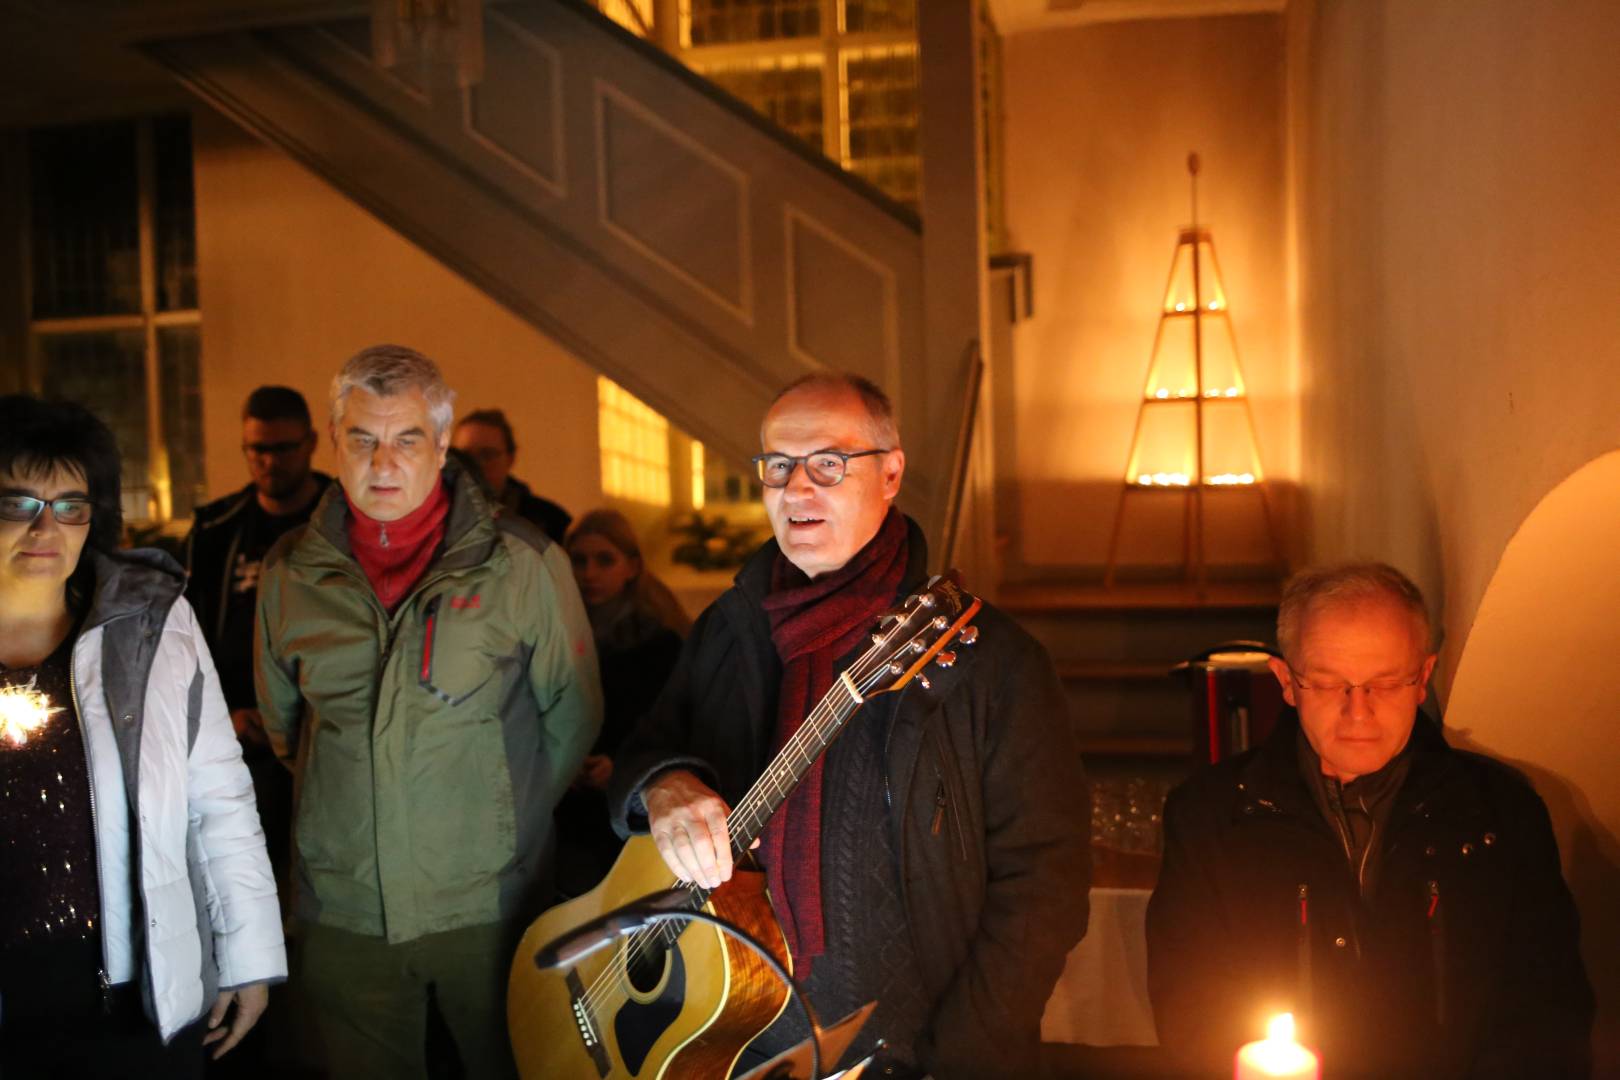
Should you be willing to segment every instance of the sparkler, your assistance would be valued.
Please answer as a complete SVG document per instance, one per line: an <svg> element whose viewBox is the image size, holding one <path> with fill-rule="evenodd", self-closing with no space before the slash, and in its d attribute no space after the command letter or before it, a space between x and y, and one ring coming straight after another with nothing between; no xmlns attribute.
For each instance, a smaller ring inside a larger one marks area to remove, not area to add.
<svg viewBox="0 0 1620 1080"><path fill-rule="evenodd" d="M37 675L25 685L0 687L0 742L17 748L26 744L30 735L38 730L53 716L64 710L51 705L49 696L35 689Z"/></svg>

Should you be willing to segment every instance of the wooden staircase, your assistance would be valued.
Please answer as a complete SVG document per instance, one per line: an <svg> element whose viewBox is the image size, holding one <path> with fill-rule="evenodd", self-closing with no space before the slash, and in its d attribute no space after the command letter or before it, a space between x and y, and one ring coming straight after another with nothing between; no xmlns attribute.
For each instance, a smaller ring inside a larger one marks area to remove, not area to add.
<svg viewBox="0 0 1620 1080"><path fill-rule="evenodd" d="M1075 727L1087 758L1154 758L1191 760L1193 733L1189 692L1171 671L1175 665L1220 642L1234 640L1273 641L1279 588L1275 581L1209 584L1201 593L1185 583L1124 584L1113 587L1036 581L1002 586L997 602L1047 647L1068 690Z"/></svg>

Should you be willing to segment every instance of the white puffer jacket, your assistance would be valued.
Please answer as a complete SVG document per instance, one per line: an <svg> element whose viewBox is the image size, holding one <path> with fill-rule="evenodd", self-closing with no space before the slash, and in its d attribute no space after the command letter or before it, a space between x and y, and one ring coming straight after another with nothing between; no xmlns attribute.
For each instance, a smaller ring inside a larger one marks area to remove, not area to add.
<svg viewBox="0 0 1620 1080"><path fill-rule="evenodd" d="M113 985L139 978L146 1010L166 1041L209 1009L219 990L285 979L287 968L279 907L252 788L220 689L218 676L191 608L180 595L184 579L171 559L153 550L105 555L86 550L96 570L95 597L72 655L73 688L87 747L98 854L105 975Z"/></svg>

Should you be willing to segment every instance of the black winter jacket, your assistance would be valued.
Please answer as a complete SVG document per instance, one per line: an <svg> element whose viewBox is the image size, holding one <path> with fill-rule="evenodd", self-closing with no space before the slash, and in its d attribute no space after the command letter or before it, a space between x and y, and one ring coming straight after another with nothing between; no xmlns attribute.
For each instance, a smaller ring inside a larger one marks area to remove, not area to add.
<svg viewBox="0 0 1620 1080"><path fill-rule="evenodd" d="M504 509L530 522L547 535L555 543L562 544L573 519L571 515L557 503L536 495L527 484L513 477L509 477L505 491L498 501Z"/></svg>
<svg viewBox="0 0 1620 1080"><path fill-rule="evenodd" d="M1297 760L1298 718L1290 711L1264 746L1206 769L1173 791L1165 809L1166 849L1161 875L1147 914L1149 985L1161 1043L1187 1075L1229 1075L1236 1047L1263 1036L1266 1015L1290 1009L1300 1016L1302 1042L1320 1048L1323 1077L1568 1077L1589 1075L1593 997L1578 950L1578 916L1561 874L1556 844L1544 804L1520 773L1487 757L1450 748L1436 724L1420 713L1411 737L1412 765L1390 815L1376 891L1363 901L1344 852L1310 795Z"/></svg>
<svg viewBox="0 0 1620 1080"><path fill-rule="evenodd" d="M250 482L240 490L195 509L193 526L186 543L186 598L193 608L211 651L216 658L222 656L221 638L225 631L226 605L237 548L241 540L246 511L256 497L256 487ZM313 472L318 487L316 497L310 504L311 510L332 480L325 473ZM252 706L251 700L234 700L227 703L233 708Z"/></svg>
<svg viewBox="0 0 1620 1080"><path fill-rule="evenodd" d="M1070 949L1084 933L1089 907L1089 798L1063 690L1046 651L1007 616L987 605L974 620L982 635L949 669L930 668L931 690L914 681L898 692L874 697L850 722L887 726L885 766L893 845L901 861L902 898L933 1014L916 1049L921 1064L940 1080L1035 1076L1042 1011ZM728 591L699 617L665 693L625 743L616 759L610 801L620 833L647 829L639 791L656 774L674 767L692 769L734 806L762 772L772 753L781 667L762 606L778 549L773 539L749 560ZM922 531L911 522L908 572L897 601L922 583L927 562Z"/></svg>

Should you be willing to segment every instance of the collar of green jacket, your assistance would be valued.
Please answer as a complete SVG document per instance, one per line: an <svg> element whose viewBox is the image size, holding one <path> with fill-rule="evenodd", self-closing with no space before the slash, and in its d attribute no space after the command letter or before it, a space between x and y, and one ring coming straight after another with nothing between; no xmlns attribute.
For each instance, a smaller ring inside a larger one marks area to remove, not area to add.
<svg viewBox="0 0 1620 1080"><path fill-rule="evenodd" d="M428 573L439 573L477 567L499 556L502 550L491 506L473 477L452 460L445 465L441 475L450 492L451 504L447 520L443 551L430 565ZM310 516L310 533L321 542L314 544L298 544L288 556L293 560L314 565L333 564L363 576L350 545L347 526L350 512L340 483L329 486Z"/></svg>

